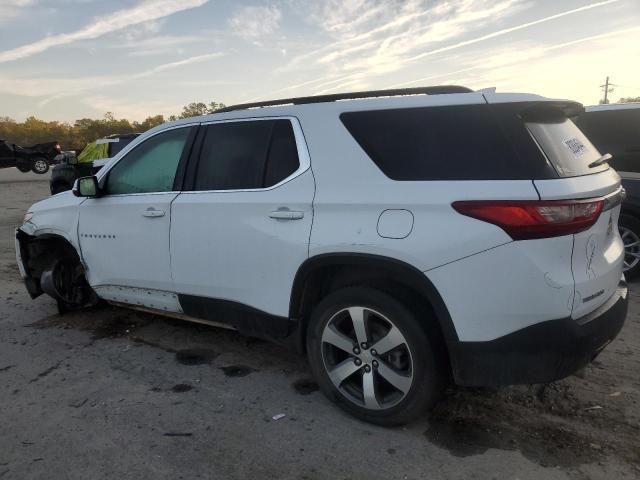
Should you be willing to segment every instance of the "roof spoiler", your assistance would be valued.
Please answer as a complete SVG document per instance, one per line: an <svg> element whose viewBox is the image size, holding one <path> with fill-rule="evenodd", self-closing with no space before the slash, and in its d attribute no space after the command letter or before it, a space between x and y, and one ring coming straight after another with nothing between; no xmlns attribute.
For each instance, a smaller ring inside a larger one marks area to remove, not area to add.
<svg viewBox="0 0 640 480"><path fill-rule="evenodd" d="M548 122L559 121L565 118L571 118L576 117L584 113L584 107L581 103L572 101L542 101L531 104L520 112L520 116L523 120L530 121L537 121Z"/></svg>

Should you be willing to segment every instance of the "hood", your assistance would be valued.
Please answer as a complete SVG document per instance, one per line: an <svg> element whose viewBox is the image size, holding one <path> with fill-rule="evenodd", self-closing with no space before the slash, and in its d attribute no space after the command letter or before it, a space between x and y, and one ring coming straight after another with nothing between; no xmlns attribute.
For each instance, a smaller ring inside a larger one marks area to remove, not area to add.
<svg viewBox="0 0 640 480"><path fill-rule="evenodd" d="M40 201L32 205L28 210L29 212L36 213L68 207L73 207L82 203L86 199L81 197L77 197L69 190L57 194Z"/></svg>

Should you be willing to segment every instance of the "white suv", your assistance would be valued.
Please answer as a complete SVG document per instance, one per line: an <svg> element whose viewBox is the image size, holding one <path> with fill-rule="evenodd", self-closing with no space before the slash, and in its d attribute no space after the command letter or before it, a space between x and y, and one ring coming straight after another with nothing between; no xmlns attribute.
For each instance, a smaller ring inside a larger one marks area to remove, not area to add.
<svg viewBox="0 0 640 480"><path fill-rule="evenodd" d="M617 224L623 192L618 175L569 118L582 111L581 104L529 95L474 92L459 86L290 99L231 107L211 115L164 124L138 137L93 177L78 179L73 192L65 192L33 205L16 235L18 263L31 296L47 293L56 299L62 311L103 301L230 328L289 344L306 353L323 392L344 409L367 421L388 425L408 422L436 400L444 380L467 386L547 382L566 376L589 363L620 331L627 311L627 291L622 278L624 251Z"/></svg>

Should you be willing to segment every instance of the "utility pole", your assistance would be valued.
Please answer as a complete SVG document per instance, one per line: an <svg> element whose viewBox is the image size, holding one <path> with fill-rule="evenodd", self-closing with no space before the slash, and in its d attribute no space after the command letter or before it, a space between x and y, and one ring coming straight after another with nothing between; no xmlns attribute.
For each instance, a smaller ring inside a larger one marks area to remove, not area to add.
<svg viewBox="0 0 640 480"><path fill-rule="evenodd" d="M613 86L614 87L615 85L609 82L609 76L607 76L606 79L605 84L600 86L600 88L604 90L604 99L600 102L603 104L608 104L609 102L608 98L608 94L613 92L614 90Z"/></svg>

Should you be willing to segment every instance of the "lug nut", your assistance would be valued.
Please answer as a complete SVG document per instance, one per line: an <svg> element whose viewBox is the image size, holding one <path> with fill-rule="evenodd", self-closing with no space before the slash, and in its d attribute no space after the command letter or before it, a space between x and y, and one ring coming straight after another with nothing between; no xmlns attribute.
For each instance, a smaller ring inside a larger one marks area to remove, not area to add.
<svg viewBox="0 0 640 480"><path fill-rule="evenodd" d="M372 363L372 365L374 368L378 368L378 364L379 365L377 361L375 359Z"/></svg>
<svg viewBox="0 0 640 480"><path fill-rule="evenodd" d="M362 363L362 361L358 358L357 357L354 361L354 362L356 366L360 366Z"/></svg>
<svg viewBox="0 0 640 480"><path fill-rule="evenodd" d="M370 352L372 356L376 356L377 355L377 351L373 349Z"/></svg>
<svg viewBox="0 0 640 480"><path fill-rule="evenodd" d="M369 373L371 371L371 367L369 365L365 365L366 366L364 368L365 372Z"/></svg>
<svg viewBox="0 0 640 480"><path fill-rule="evenodd" d="M361 343L361 347L366 350L368 348L368 344L366 342L362 342L364 343Z"/></svg>
<svg viewBox="0 0 640 480"><path fill-rule="evenodd" d="M360 353L360 349L357 347L356 346L353 350L353 353L357 355L361 354Z"/></svg>

